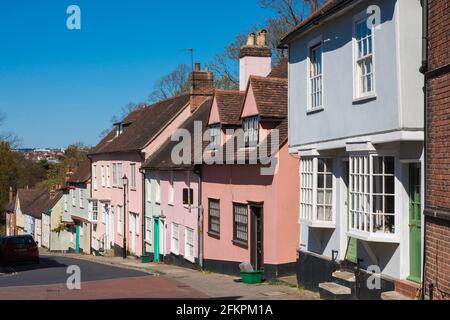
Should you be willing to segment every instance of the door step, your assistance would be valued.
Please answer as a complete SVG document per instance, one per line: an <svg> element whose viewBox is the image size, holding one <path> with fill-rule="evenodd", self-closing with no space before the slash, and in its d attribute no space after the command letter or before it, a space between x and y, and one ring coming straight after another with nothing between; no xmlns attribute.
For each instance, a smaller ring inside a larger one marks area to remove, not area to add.
<svg viewBox="0 0 450 320"><path fill-rule="evenodd" d="M346 271L337 271L332 274L333 278L334 278L340 282L344 282L345 284L354 285L356 281L356 278L354 273Z"/></svg>
<svg viewBox="0 0 450 320"><path fill-rule="evenodd" d="M416 299L420 294L421 285L417 283L407 280L399 280L395 281L395 291L403 295L412 299Z"/></svg>
<svg viewBox="0 0 450 320"><path fill-rule="evenodd" d="M328 282L324 283L320 283L319 286L319 291L321 299L330 300L350 300L352 297L352 290L349 288L345 286L332 282Z"/></svg>
<svg viewBox="0 0 450 320"><path fill-rule="evenodd" d="M383 292L381 295L381 299L384 300L413 300L413 299L398 292L394 291L390 291L388 292Z"/></svg>

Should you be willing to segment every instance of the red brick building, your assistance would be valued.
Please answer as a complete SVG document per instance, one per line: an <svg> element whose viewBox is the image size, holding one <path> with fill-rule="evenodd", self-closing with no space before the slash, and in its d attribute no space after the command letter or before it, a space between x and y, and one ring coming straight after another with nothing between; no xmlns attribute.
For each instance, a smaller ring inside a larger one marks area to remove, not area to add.
<svg viewBox="0 0 450 320"><path fill-rule="evenodd" d="M426 72L426 190L425 218L424 293L427 298L446 300L450 300L450 105L450 23L450 2L440 0L424 0L424 13L426 41L423 47L429 49L424 52L424 72Z"/></svg>

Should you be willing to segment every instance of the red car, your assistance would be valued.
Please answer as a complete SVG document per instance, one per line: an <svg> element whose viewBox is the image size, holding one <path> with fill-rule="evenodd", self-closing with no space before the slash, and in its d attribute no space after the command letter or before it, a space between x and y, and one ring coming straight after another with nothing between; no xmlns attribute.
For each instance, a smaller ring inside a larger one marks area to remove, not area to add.
<svg viewBox="0 0 450 320"><path fill-rule="evenodd" d="M39 253L38 247L32 236L28 235L24 235L22 236L15 236L5 237L0 240L0 262L4 264L10 264L26 262L31 262L37 264L40 262Z"/></svg>

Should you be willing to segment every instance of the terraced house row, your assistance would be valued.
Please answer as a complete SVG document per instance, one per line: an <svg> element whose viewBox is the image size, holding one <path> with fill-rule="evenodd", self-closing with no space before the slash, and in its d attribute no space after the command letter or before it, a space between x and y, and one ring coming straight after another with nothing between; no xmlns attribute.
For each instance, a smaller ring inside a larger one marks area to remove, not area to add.
<svg viewBox="0 0 450 320"><path fill-rule="evenodd" d="M445 299L448 288L450 272L438 273L435 265L428 266L432 275L424 276L424 221L426 169L424 115L424 69L431 46L426 42L428 30L434 31L437 0L330 0L281 39L279 48L288 54L274 64L265 29L250 35L240 51L240 82L238 90L220 90L214 87L214 75L197 64L191 75L189 92L136 110L127 115L89 154L89 158L68 180L67 185L54 191L20 190L8 216L8 232L31 233L48 249L121 256L134 256L146 261L162 262L234 275L239 275L239 263L248 262L268 280L296 273L299 285L320 291L325 295L364 298L394 298L401 294L414 298L434 293ZM447 202L433 199L428 210L429 224L439 224L448 229L445 216ZM437 190L433 181L429 182L432 197L438 191L440 199L450 199L449 189ZM448 43L435 39L447 56L439 70L448 71ZM371 290L365 282L375 272L380 281L380 287ZM439 12L448 20L448 3ZM449 237L437 241L448 250ZM444 109L448 111L448 98L440 96ZM448 22L440 35L444 39L449 33ZM426 161L433 162L433 148ZM445 89L434 94L448 93L448 81ZM429 291L429 283L440 284ZM434 135L428 137L432 149ZM430 237L428 247L436 246Z"/></svg>

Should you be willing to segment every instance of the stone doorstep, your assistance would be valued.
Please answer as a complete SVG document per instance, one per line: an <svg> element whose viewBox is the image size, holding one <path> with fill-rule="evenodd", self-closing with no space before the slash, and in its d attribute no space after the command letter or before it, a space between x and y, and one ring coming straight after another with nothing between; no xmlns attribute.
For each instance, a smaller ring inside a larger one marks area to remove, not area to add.
<svg viewBox="0 0 450 320"><path fill-rule="evenodd" d="M299 287L298 286L297 276L296 275L293 275L289 276L285 276L277 278L278 281L284 284L295 287Z"/></svg>
<svg viewBox="0 0 450 320"><path fill-rule="evenodd" d="M356 282L356 278L354 273L349 272L345 271L337 271L332 274L332 276L335 278L352 284Z"/></svg>
<svg viewBox="0 0 450 320"><path fill-rule="evenodd" d="M394 291L390 291L388 292L383 292L381 295L381 299L384 300L405 300L403 301L411 300L415 300L398 292Z"/></svg>
<svg viewBox="0 0 450 320"><path fill-rule="evenodd" d="M407 280L396 280L394 283L395 287L395 291L402 295L403 295L409 298L413 299L417 298L421 288L421 285L417 283Z"/></svg>
<svg viewBox="0 0 450 320"><path fill-rule="evenodd" d="M321 283L319 284L319 288L324 290L332 294L332 295L339 296L351 295L351 289L347 287L343 286L333 282L328 282L326 283Z"/></svg>

